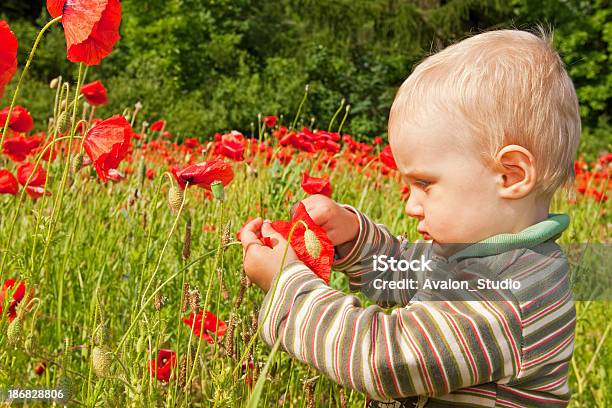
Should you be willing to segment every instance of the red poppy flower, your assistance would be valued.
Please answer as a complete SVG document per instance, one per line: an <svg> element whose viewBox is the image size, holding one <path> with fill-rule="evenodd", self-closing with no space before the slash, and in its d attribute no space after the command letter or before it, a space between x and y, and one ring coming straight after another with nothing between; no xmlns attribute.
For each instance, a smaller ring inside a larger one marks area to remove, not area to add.
<svg viewBox="0 0 612 408"><path fill-rule="evenodd" d="M111 52L115 44L119 39L119 28L121 20L121 6L119 0L47 0L47 8L51 16L55 18L62 15L62 24L64 28L67 48L67 58L73 62L82 62L89 66L96 65Z"/></svg>
<svg viewBox="0 0 612 408"><path fill-rule="evenodd" d="M92 106L99 106L108 103L107 90L99 80L98 80L82 86L81 91L88 103Z"/></svg>
<svg viewBox="0 0 612 408"><path fill-rule="evenodd" d="M37 199L43 196L44 195L50 196L51 192L47 190L44 189L44 187L38 186L27 186L26 189L27 194L33 199Z"/></svg>
<svg viewBox="0 0 612 408"><path fill-rule="evenodd" d="M156 172L154 169L150 168L146 170L146 176L148 179L153 180L155 178Z"/></svg>
<svg viewBox="0 0 612 408"><path fill-rule="evenodd" d="M275 116L266 116L263 118L263 122L264 122L266 126L270 128L275 126L277 122L277 117Z"/></svg>
<svg viewBox="0 0 612 408"><path fill-rule="evenodd" d="M18 42L16 36L11 30L7 22L2 20L0 23L0 42L2 46L0 49L0 99L2 98L5 86L10 82L16 71L17 67L17 56Z"/></svg>
<svg viewBox="0 0 612 408"><path fill-rule="evenodd" d="M33 127L33 119L28 110L23 107L17 104L12 110L11 117L9 123L9 128L14 131L22 133L29 132ZM3 128L7 120L10 107L5 107L0 113L0 124Z"/></svg>
<svg viewBox="0 0 612 408"><path fill-rule="evenodd" d="M5 300L5 296L9 288L13 288L13 286L18 285L16 289L14 290L11 301L8 306L8 314L11 321L15 318L17 313L16 309L18 305L23 299L25 295L26 291L26 285L22 282L19 283L12 279L6 279L0 291L0 316L4 310L2 308Z"/></svg>
<svg viewBox="0 0 612 408"><path fill-rule="evenodd" d="M319 178L310 176L308 171L305 171L302 178L301 185L304 191L309 194L322 194L331 197L332 192L332 188L329 179L325 178Z"/></svg>
<svg viewBox="0 0 612 408"><path fill-rule="evenodd" d="M40 376L45 372L46 368L47 367L45 362L44 361L40 361L36 366L34 370L36 375Z"/></svg>
<svg viewBox="0 0 612 408"><path fill-rule="evenodd" d="M303 224L299 223L293 233L291 240L291 245L299 259L307 266L328 285L331 271L331 266L334 259L334 248L324 229L317 225L310 217L303 203L299 202L297 208L294 213L291 222L283 221L276 221L271 224L274 229L278 232L287 240L293 224L300 220L304 221L315 235L320 246L316 259L307 249L304 237L306 230Z"/></svg>
<svg viewBox="0 0 612 408"><path fill-rule="evenodd" d="M7 155L12 160L18 162L23 161L31 151L31 145L27 142L26 138L21 135L16 136L5 139L3 147L3 153Z"/></svg>
<svg viewBox="0 0 612 408"><path fill-rule="evenodd" d="M19 187L17 180L13 174L8 170L0 167L0 194L10 194L14 195L18 193Z"/></svg>
<svg viewBox="0 0 612 408"><path fill-rule="evenodd" d="M397 165L393 156L391 149L389 145L387 145L381 150L380 155L380 160L387 166L392 169L397 170Z"/></svg>
<svg viewBox="0 0 612 408"><path fill-rule="evenodd" d="M109 169L107 175L108 179L116 183L117 182L118 182L125 178L125 177L122 173L115 169Z"/></svg>
<svg viewBox="0 0 612 408"><path fill-rule="evenodd" d="M162 119L159 120L155 122L150 126L150 130L156 132L158 132L165 128L166 124L166 121Z"/></svg>
<svg viewBox="0 0 612 408"><path fill-rule="evenodd" d="M26 163L17 168L17 179L21 185L26 185L27 182L31 175L35 165L32 163ZM47 174L43 167L39 165L37 168L35 173L27 186L37 187L45 185Z"/></svg>
<svg viewBox="0 0 612 408"><path fill-rule="evenodd" d="M183 189L188 181L190 185L195 185L210 190L212 182L220 180L225 188L233 179L234 175L231 164L215 159L212 160L188 166L181 170L174 168L171 169L180 185Z"/></svg>
<svg viewBox="0 0 612 408"><path fill-rule="evenodd" d="M194 148L198 146L199 144L198 140L195 138L188 138L184 140L184 146L190 148Z"/></svg>
<svg viewBox="0 0 612 408"><path fill-rule="evenodd" d="M160 349L157 354L157 358L149 360L148 369L150 375L164 382L169 382L173 369L176 365L176 354L174 351L166 349Z"/></svg>
<svg viewBox="0 0 612 408"><path fill-rule="evenodd" d="M201 311L196 315L192 312L189 317L182 321L190 327L191 327L194 334L199 337L205 340L210 344L214 344L214 339L210 336L216 333L217 337L222 338L225 333L227 328L225 322L217 318L212 312L208 311L203 315L203 311Z"/></svg>
<svg viewBox="0 0 612 408"><path fill-rule="evenodd" d="M106 182L109 169L116 169L120 163L127 155L131 147L131 140L132 130L130 125L122 115L117 115L98 123L87 133L84 143L84 147L87 154L93 163L98 175L103 182Z"/></svg>

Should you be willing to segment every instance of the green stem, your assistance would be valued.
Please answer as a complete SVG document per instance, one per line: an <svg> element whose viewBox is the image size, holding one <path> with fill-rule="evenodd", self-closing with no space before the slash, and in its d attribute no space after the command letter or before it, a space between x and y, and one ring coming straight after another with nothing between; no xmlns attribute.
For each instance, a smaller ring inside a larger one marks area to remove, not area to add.
<svg viewBox="0 0 612 408"><path fill-rule="evenodd" d="M35 40L34 44L30 53L28 59L20 76L10 105L8 114L7 119L4 125L2 136L0 139L0 146L3 146L4 141L7 131L13 109L15 105L16 100L20 91L23 80L30 66L34 56L39 43L41 40L44 33L56 22L60 20L63 16L60 16L48 22L39 32Z"/></svg>
<svg viewBox="0 0 612 408"><path fill-rule="evenodd" d="M344 106L345 101L344 97L341 102L340 106L335 113L332 118L329 124L328 128L328 132L331 132L332 127L335 120Z"/></svg>
<svg viewBox="0 0 612 408"><path fill-rule="evenodd" d="M309 87L310 86L306 85L304 95L299 105L298 110L295 117L291 127L288 131L292 131L295 127L299 118L303 106L307 98L307 96L309 91Z"/></svg>
<svg viewBox="0 0 612 408"><path fill-rule="evenodd" d="M296 228L299 224L303 224L307 228L308 228L307 224L303 220L298 220L292 227L288 235L287 241L281 262L281 266L279 272L277 273L272 292L271 298L266 309L262 322L266 323L265 322L268 316L271 309L272 301L276 292L276 291L281 274L283 270L286 257L291 240L293 234ZM244 359L256 340L259 334L262 325L258 325L256 332L255 332L232 373L233 378L236 374L238 369L241 365Z"/></svg>
<svg viewBox="0 0 612 408"><path fill-rule="evenodd" d="M22 205L26 192L26 190L35 174L42 159L45 154L54 144L58 142L66 139L70 139L70 136L66 136L64 137L56 138L45 147L39 155L35 163L31 173L22 190L20 194L19 201L10 226L8 237L6 240L7 244L4 251L2 259L0 262L0 278L2 278L3 268L6 256L7 255L12 236L18 215ZM76 138L80 138L79 136L73 136Z"/></svg>
<svg viewBox="0 0 612 408"><path fill-rule="evenodd" d="M345 114L339 128L337 133L340 134L344 124L348 116L351 106L349 105L346 106Z"/></svg>
<svg viewBox="0 0 612 408"><path fill-rule="evenodd" d="M58 193L52 211L49 228L46 239L43 254L40 263L40 270L42 271L46 262L46 258L50 244L51 238L53 234L58 215L62 205L65 186L70 165L71 152L72 148L72 142L75 137L76 126L77 104L78 97L87 69L86 67L84 73L83 68L83 63L80 63L75 94L75 102L73 106L72 124L69 139L66 162L62 176Z"/></svg>

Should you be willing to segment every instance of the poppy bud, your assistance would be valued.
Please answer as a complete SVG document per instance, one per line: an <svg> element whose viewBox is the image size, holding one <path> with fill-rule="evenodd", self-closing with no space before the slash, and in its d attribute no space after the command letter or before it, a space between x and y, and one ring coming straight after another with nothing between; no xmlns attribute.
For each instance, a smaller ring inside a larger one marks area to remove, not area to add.
<svg viewBox="0 0 612 408"><path fill-rule="evenodd" d="M64 134L71 128L71 119L69 114L67 111L63 111L58 118L57 127L58 132Z"/></svg>
<svg viewBox="0 0 612 408"><path fill-rule="evenodd" d="M169 191L168 199L169 205L172 210L176 212L178 212L181 207L181 205L183 201L184 195L184 191L179 188L179 187L172 185Z"/></svg>
<svg viewBox="0 0 612 408"><path fill-rule="evenodd" d="M96 375L100 377L108 377L110 373L110 369L113 361L112 356L112 352L106 350L106 349L97 346L93 348L92 357L92 361L93 369Z"/></svg>
<svg viewBox="0 0 612 408"><path fill-rule="evenodd" d="M224 189L223 185L221 181L214 181L211 185L211 190L214 198L220 201L224 201Z"/></svg>
<svg viewBox="0 0 612 408"><path fill-rule="evenodd" d="M83 153L79 153L73 158L72 165L72 171L73 173L77 173L82 169L83 161Z"/></svg>
<svg viewBox="0 0 612 408"><path fill-rule="evenodd" d="M60 400L68 402L73 397L74 393L74 385L72 380L65 373L59 377L58 381L57 386L60 391L62 396Z"/></svg>
<svg viewBox="0 0 612 408"><path fill-rule="evenodd" d="M56 89L60 81L60 77L55 77L57 78L52 79L49 85L50 87L50 89Z"/></svg>
<svg viewBox="0 0 612 408"><path fill-rule="evenodd" d="M142 335L138 338L136 345L136 349L137 353L143 353L146 349L146 337Z"/></svg>
<svg viewBox="0 0 612 408"><path fill-rule="evenodd" d="M318 260L321 250L321 245L318 238L315 233L311 229L307 229L304 234L304 241L306 250L311 257Z"/></svg>
<svg viewBox="0 0 612 408"><path fill-rule="evenodd" d="M10 345L15 346L20 342L23 330L23 325L20 318L16 317L9 325L7 331L7 339Z"/></svg>

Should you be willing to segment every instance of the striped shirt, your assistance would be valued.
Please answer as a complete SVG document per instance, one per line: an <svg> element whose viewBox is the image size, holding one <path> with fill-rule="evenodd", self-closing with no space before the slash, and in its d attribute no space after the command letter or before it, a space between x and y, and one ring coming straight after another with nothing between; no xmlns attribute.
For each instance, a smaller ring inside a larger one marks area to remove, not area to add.
<svg viewBox="0 0 612 408"><path fill-rule="evenodd" d="M502 234L474 245L448 258L437 255L429 243L409 243L402 236L395 237L384 225L375 223L354 207L344 206L358 215L360 226L359 237L350 253L334 262L334 267L348 276L350 289L361 293L378 303L364 308L358 297L330 288L300 261L291 262L281 271L277 287L266 294L260 312L261 338L271 346L280 338L282 348L295 358L316 368L341 385L363 392L374 401L404 401L394 406L445 407L566 407L570 397L567 376L574 345L575 309L570 287L568 262L555 240L568 225L567 215L554 216L517 234ZM520 283L520 289L486 292L409 290L390 292L383 296L374 283L377 279L390 281L409 277L423 283L430 272L373 271L372 256L382 254L405 260L430 259L434 262L434 270L457 274L468 279L492 273L500 280L511 279ZM397 306L389 313L382 307Z"/></svg>

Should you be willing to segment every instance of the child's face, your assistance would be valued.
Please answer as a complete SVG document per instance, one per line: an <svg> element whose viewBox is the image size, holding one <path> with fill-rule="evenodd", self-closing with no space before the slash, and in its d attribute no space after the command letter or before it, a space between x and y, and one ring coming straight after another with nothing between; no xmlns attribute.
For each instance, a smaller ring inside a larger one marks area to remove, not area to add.
<svg viewBox="0 0 612 408"><path fill-rule="evenodd" d="M390 140L391 149L403 178L411 190L409 198L406 203L406 213L419 221L417 229L426 240L431 240L439 244L456 244L477 242L496 233L496 222L501 214L506 213L504 201L499 197L497 188L501 175L489 168L477 154L477 147L469 145L461 147L457 140L470 140L465 127L455 121L438 116L425 121L426 125L416 126L404 126L400 133L391 135Z"/></svg>

